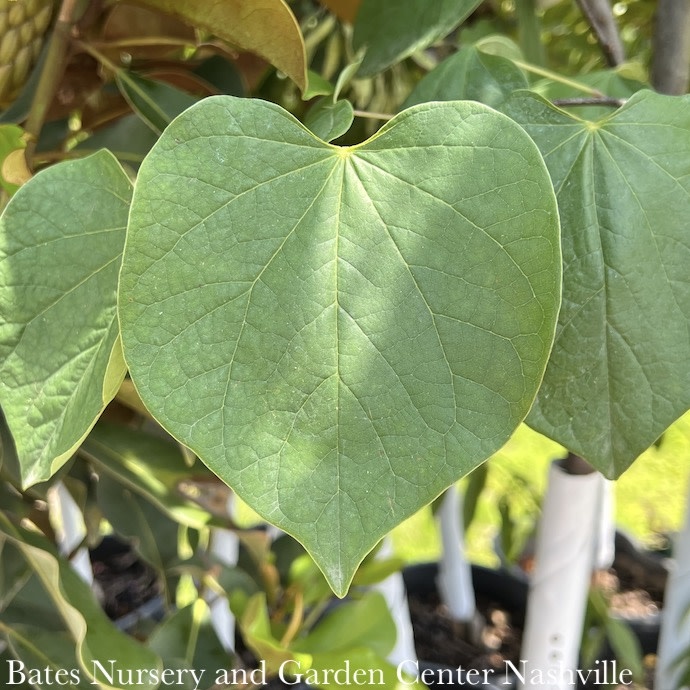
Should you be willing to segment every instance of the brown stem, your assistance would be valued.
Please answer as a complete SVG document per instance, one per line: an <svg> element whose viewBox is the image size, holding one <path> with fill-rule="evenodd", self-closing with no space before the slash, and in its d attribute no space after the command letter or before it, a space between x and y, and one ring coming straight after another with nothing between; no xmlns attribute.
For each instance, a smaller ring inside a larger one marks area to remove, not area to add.
<svg viewBox="0 0 690 690"><path fill-rule="evenodd" d="M593 473L596 471L588 462L576 454L569 452L566 458L559 462L560 466L567 474L574 475L585 475Z"/></svg>
<svg viewBox="0 0 690 690"><path fill-rule="evenodd" d="M594 32L600 45L609 66L614 67L620 65L625 60L623 48L609 0L577 0L578 5Z"/></svg>
<svg viewBox="0 0 690 690"><path fill-rule="evenodd" d="M44 65L37 87L26 124L25 129L31 138L27 146L27 160L31 159L48 112L65 69L67 53L73 27L84 9L84 0L63 0L56 22L51 35Z"/></svg>

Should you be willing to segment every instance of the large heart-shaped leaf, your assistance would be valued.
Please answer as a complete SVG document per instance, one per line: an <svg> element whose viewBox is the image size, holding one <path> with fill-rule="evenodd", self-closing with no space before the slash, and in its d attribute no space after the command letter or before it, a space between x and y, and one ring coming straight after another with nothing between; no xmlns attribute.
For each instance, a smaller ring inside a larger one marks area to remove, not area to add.
<svg viewBox="0 0 690 690"><path fill-rule="evenodd" d="M509 100L504 110L524 126L542 150L557 191L563 231L563 302L554 350L536 404L528 419L529 424L591 462L609 477L618 476L690 406L690 229L690 97L674 98L640 91L621 109L599 122L586 122L558 110L540 98L526 93Z"/></svg>
<svg viewBox="0 0 690 690"><path fill-rule="evenodd" d="M214 96L193 107L171 124L142 166L133 201L120 286L120 316L126 359L142 400L173 435L188 446L260 514L300 540L314 556L334 589L342 595L361 559L385 533L499 448L526 414L541 379L552 340L560 294L560 255L557 212L548 174L534 144L513 121L477 103L424 104L400 114L362 146L340 148L320 141L280 107L259 101Z"/></svg>
<svg viewBox="0 0 690 690"><path fill-rule="evenodd" d="M14 195L0 219L0 378L0 402L15 441L25 487L47 479L70 457L116 392L125 373L119 340L116 307L117 280L132 189L129 180L113 156L104 151L81 160L65 162L42 171Z"/></svg>

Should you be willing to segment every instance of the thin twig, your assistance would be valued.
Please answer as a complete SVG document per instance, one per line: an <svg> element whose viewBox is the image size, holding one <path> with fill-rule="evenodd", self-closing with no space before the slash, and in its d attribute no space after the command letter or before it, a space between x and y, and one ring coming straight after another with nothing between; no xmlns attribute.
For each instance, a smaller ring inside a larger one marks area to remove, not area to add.
<svg viewBox="0 0 690 690"><path fill-rule="evenodd" d="M609 66L615 67L623 63L625 59L623 47L609 0L576 0L582 12L595 34Z"/></svg>
<svg viewBox="0 0 690 690"><path fill-rule="evenodd" d="M593 97L601 97L604 95L598 90L581 82L562 76L555 72L517 59L512 59L513 64L527 72L534 74L565 85L582 92L589 94Z"/></svg>
<svg viewBox="0 0 690 690"><path fill-rule="evenodd" d="M552 101L554 105L561 107L592 106L608 106L617 108L622 106L628 101L626 99L602 96L604 97L580 98L570 98L556 99Z"/></svg>
<svg viewBox="0 0 690 690"><path fill-rule="evenodd" d="M30 135L30 140L27 145L27 161L31 160L35 148L48 112L65 70L67 53L71 37L72 29L83 9L83 0L63 0L56 22L51 35L45 62L36 90L24 130Z"/></svg>
<svg viewBox="0 0 690 690"><path fill-rule="evenodd" d="M387 121L392 119L395 116L392 114L372 112L359 110L354 110L353 112L356 117L366 118L371 119L383 120Z"/></svg>

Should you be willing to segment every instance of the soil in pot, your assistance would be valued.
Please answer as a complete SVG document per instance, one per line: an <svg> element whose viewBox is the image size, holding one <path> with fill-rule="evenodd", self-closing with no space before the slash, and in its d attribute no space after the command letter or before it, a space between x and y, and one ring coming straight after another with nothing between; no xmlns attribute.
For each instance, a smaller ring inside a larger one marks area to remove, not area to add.
<svg viewBox="0 0 690 690"><path fill-rule="evenodd" d="M143 621L159 620L163 612L160 584L156 573L151 566L142 560L128 542L114 536L106 536L96 548L90 550L90 554L97 592L103 608L110 619L114 621L122 629L134 634L138 625Z"/></svg>
<svg viewBox="0 0 690 690"><path fill-rule="evenodd" d="M461 626L451 618L438 596L435 584L437 564L422 564L408 569L405 574L411 616L419 658L429 662L467 669L493 669L497 679L505 672L507 660L518 666L519 662L528 591L528 582L505 571L497 571L473 566L473 580L478 609L486 622L479 645L468 641ZM663 560L655 554L641 551L623 535L618 535L616 545L616 559L611 570L597 575L594 582L603 588L611 603L611 611L629 622L640 643L647 671L644 690L653 690L654 655L658 640L659 612L662 604L666 575ZM602 649L601 659L614 659L613 652L609 649Z"/></svg>
<svg viewBox="0 0 690 690"><path fill-rule="evenodd" d="M406 569L405 575L410 611L418 657L426 662L445 665L457 668L493 671L491 678L500 678L504 674L507 660L516 663L519 658L522 632L527 598L527 582L505 571L496 571L478 566L471 567L478 611L487 623L481 634L481 643L477 644L464 639L464 630L450 615L438 596L435 584L437 564L423 564Z"/></svg>

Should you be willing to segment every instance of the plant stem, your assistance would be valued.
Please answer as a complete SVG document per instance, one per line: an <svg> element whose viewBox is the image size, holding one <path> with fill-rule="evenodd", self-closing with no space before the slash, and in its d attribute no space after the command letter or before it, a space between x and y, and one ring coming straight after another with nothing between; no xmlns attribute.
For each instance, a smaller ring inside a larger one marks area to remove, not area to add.
<svg viewBox="0 0 690 690"><path fill-rule="evenodd" d="M585 475L594 473L596 470L585 460L579 456L571 452L569 452L566 458L562 460L559 464L562 470L569 475Z"/></svg>
<svg viewBox="0 0 690 690"><path fill-rule="evenodd" d="M78 18L83 8L83 0L63 0L51 37L43 69L37 87L25 127L26 132L30 135L30 140L27 146L27 161L32 158L39 137L49 109L58 87L61 78L64 73L68 48L71 38L72 29Z"/></svg>
<svg viewBox="0 0 690 690"><path fill-rule="evenodd" d="M198 641L199 633L203 619L203 603L200 607L201 600L197 599L194 604L192 610L192 620L186 650L186 661L191 664L193 661Z"/></svg>
<svg viewBox="0 0 690 690"><path fill-rule="evenodd" d="M580 98L570 98L556 99L552 101L554 105L561 107L592 106L609 106L617 108L623 106L627 101L627 99L623 99L603 96L604 97Z"/></svg>
<svg viewBox="0 0 690 690"><path fill-rule="evenodd" d="M324 599L309 609L308 612L304 618L302 625L303 630L309 631L328 607L329 603L329 599Z"/></svg>
<svg viewBox="0 0 690 690"><path fill-rule="evenodd" d="M359 110L354 110L353 112L356 117L359 117L371 119L385 120L387 121L393 118L395 116L392 114L372 112Z"/></svg>
<svg viewBox="0 0 690 690"><path fill-rule="evenodd" d="M615 67L621 64L625 58L622 44L609 0L576 0L582 12L595 34L609 66Z"/></svg>
<svg viewBox="0 0 690 690"><path fill-rule="evenodd" d="M520 60L512 59L511 61L518 67L527 72L543 77L547 78L555 82L561 83L572 88L597 98L605 96L599 90L577 81L567 78L552 71Z"/></svg>
<svg viewBox="0 0 690 690"><path fill-rule="evenodd" d="M288 646L300 630L304 616L304 601L302 592L297 590L295 594L295 606L288 626L280 642L281 646Z"/></svg>
<svg viewBox="0 0 690 690"><path fill-rule="evenodd" d="M102 65L114 73L118 73L124 69L116 64L92 45L79 40L75 41L75 45L96 60Z"/></svg>

